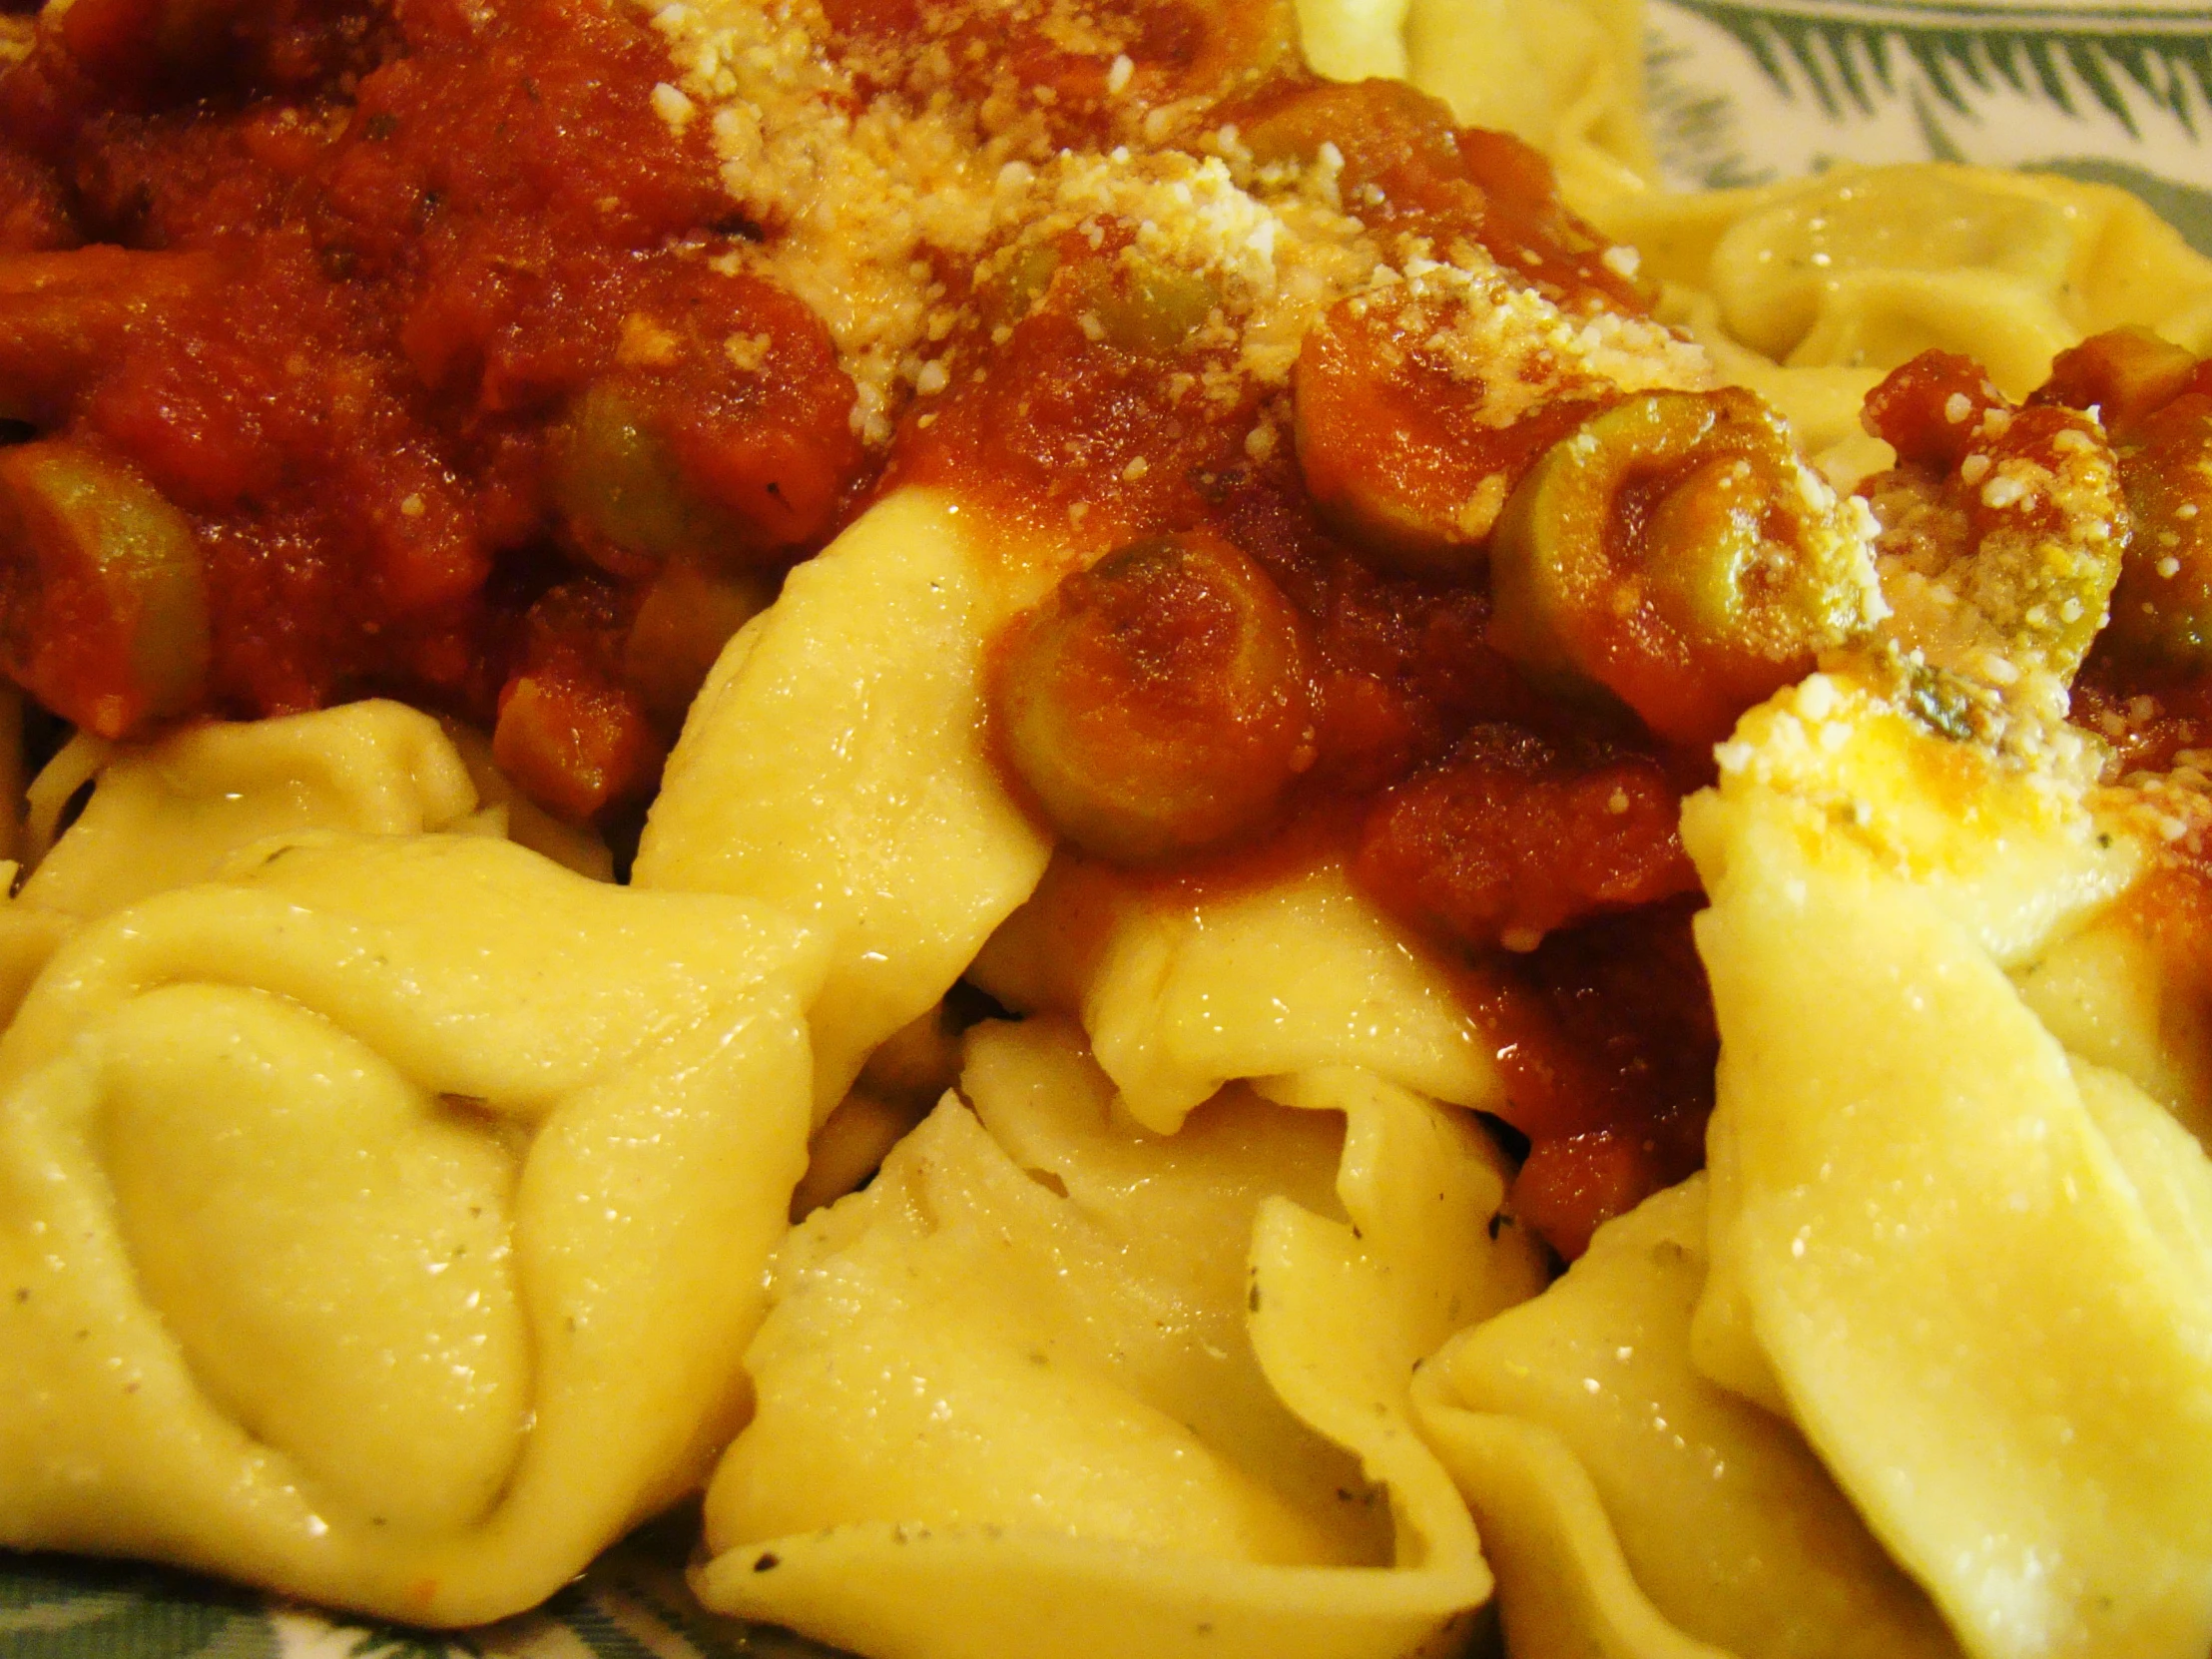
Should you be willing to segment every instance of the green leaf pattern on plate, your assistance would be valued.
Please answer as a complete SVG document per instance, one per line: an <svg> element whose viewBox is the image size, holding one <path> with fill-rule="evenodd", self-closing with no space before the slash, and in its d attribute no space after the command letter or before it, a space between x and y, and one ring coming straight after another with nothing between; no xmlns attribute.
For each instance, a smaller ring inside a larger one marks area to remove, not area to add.
<svg viewBox="0 0 2212 1659"><path fill-rule="evenodd" d="M790 1634L718 1617L700 1608L685 1586L681 1572L692 1529L670 1526L646 1529L535 1613L469 1632L431 1631L275 1604L208 1580L144 1565L0 1551L0 1659L835 1659L830 1650Z"/></svg>
<svg viewBox="0 0 2212 1659"><path fill-rule="evenodd" d="M0 1654L9 1659L279 1659L280 1647L272 1616L255 1598L211 1583L136 1565L45 1557L0 1556Z"/></svg>
<svg viewBox="0 0 2212 1659"><path fill-rule="evenodd" d="M1648 16L1651 113L1662 169L1679 188L1710 189L1763 183L1846 159L1870 162L1937 160L2039 168L2131 189L2178 226L2201 251L2212 248L2212 6L2165 3L2041 6L1953 3L1949 0L1786 0L1774 5L1730 0L1652 0Z"/></svg>

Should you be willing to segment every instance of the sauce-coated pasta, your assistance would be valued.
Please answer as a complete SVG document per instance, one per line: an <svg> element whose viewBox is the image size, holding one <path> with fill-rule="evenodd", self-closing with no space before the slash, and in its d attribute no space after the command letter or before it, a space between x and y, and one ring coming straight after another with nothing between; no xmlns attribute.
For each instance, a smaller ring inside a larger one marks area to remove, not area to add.
<svg viewBox="0 0 2212 1659"><path fill-rule="evenodd" d="M1956 167L1884 167L1685 199L1648 183L1633 3L1305 0L75 0L0 21L0 601L16 874L0 928L0 1545L144 1555L401 1622L466 1626L535 1606L640 1520L699 1497L698 1600L873 1659L1600 1653L1611 1659L2200 1659L2212 1637L2212 578L2197 509L2212 499L2212 266L2116 190Z"/></svg>

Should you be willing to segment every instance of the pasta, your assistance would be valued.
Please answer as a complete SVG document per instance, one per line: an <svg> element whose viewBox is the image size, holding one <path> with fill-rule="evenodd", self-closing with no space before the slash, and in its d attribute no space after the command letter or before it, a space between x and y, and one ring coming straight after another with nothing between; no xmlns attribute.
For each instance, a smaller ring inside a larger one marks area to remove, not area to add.
<svg viewBox="0 0 2212 1659"><path fill-rule="evenodd" d="M2122 322L2146 326L2197 351L2212 345L2212 292L2202 261L2140 202L2115 189L1955 166L1922 164L1884 169L1841 169L1814 180L1686 198L1623 190L1589 205L1608 231L1637 248L1670 291L1662 311L1709 345L1728 379L1757 388L1788 415L1806 446L1851 481L1883 464L1882 451L1860 430L1860 404L1882 375L1927 348L1953 349L1976 357L2007 392L2021 397L2042 381L2056 352Z"/></svg>
<svg viewBox="0 0 2212 1659"><path fill-rule="evenodd" d="M1054 867L1031 900L994 935L972 969L976 984L1022 1012L1053 1010L1080 1017L1094 1053L1128 1115L1155 1133L1172 1134L1227 1082L1351 1065L1453 1105L1480 1107L1498 1104L1503 1090L1471 1020L1432 970L1349 887L1342 869L1324 866L1255 893L1169 909L1112 872L1070 862Z"/></svg>
<svg viewBox="0 0 2212 1659"><path fill-rule="evenodd" d="M1508 1637L1517 1651L1666 1656L1710 1652L1947 1654L1956 1651L1926 1598L1892 1563L1785 1416L1776 1416L1708 1381L1693 1360L1692 1319L1706 1284L1706 1180L1696 1176L1605 1229L1557 1289L1460 1336L1439 1355L1417 1397L1423 1425L1475 1508L1487 1552L1499 1572Z"/></svg>
<svg viewBox="0 0 2212 1659"><path fill-rule="evenodd" d="M10 1337L0 1350L10 1409L0 1449L0 1534L55 1545L126 1547L417 1621L472 1622L542 1599L627 1522L653 1512L697 1480L741 1404L737 1358L758 1316L758 1284L736 1264L766 1258L804 1155L810 1058L802 1011L821 974L821 946L775 913L731 901L684 903L602 887L493 836L299 828L251 843L211 881L167 890L74 931L16 1014L0 1062L11 1104L3 1143ZM431 722L392 710L370 775L412 764L467 800L466 772ZM235 735L272 771L299 752L280 725ZM368 721L344 710L305 719L339 726L325 757Z"/></svg>
<svg viewBox="0 0 2212 1659"><path fill-rule="evenodd" d="M0 53L0 413L35 435L0 444L0 668L74 732L28 786L0 966L0 1544L146 1555L413 1624L469 1625L536 1605L637 1522L703 1492L699 1601L878 1659L1224 1653L1331 1659L1508 1650L1628 1659L2196 1659L2212 1641L2212 267L2116 190L1953 167L1873 168L1688 199L1653 187L1626 0L1219 0L408 4L328 27L258 6L168 8L159 67L122 0L73 0Z"/></svg>
<svg viewBox="0 0 2212 1659"><path fill-rule="evenodd" d="M831 980L810 1017L817 1035L817 1112L826 1114L846 1091L866 1054L937 1001L991 930L1040 878L1048 848L1001 790L973 736L980 718L979 666L985 638L1019 598L987 584L956 504L911 494L887 502L795 576L786 598L736 640L703 690L639 851L636 884L752 893L814 923L831 940ZM827 657L846 666L833 681L816 670Z"/></svg>
<svg viewBox="0 0 2212 1659"><path fill-rule="evenodd" d="M1808 854L1789 790L1760 779L1758 749L1788 749L1784 734L1753 737L1748 770L1691 820L1692 846L1713 863L1715 905L1702 927L1725 1034L1721 1104L1713 1125L1713 1265L1692 1342L1705 1372L1786 1409L1973 1653L2194 1651L2212 1637L2193 1419L2207 1375L2204 1302L2212 1163L2172 1118L2119 1076L2072 1062L2020 1003L2000 964L2120 883L2095 833L1996 780L1967 814L2019 827L1929 850L1940 873L1923 889L1888 834L1879 795L1865 840L1839 835ZM1817 976L1783 943L1801 916L1830 943ZM1869 732L1910 793L1928 764ZM1744 901L1732 870L1791 887ZM1850 731L1878 723L1848 698L1831 717ZM1858 796L1848 738L1836 781ZM1879 1059L1856 1034L1877 1027L1891 1035ZM1785 1027L1797 1036L1786 1054L1764 1034Z"/></svg>
<svg viewBox="0 0 2212 1659"><path fill-rule="evenodd" d="M1463 1509L1408 1422L1408 1369L1446 1330L1528 1293L1540 1273L1532 1244L1516 1230L1488 1238L1505 1186L1487 1145L1431 1103L1352 1070L1319 1071L1270 1087L1283 1106L1238 1090L1170 1140L1116 1118L1111 1089L1067 1024L1044 1018L971 1032L961 1086L976 1115L948 1102L898 1148L869 1192L801 1228L779 1262L775 1309L749 1357L762 1402L709 1488L709 1600L848 1643L934 1653L1173 1651L1399 1653L1441 1636L1487 1584Z"/></svg>

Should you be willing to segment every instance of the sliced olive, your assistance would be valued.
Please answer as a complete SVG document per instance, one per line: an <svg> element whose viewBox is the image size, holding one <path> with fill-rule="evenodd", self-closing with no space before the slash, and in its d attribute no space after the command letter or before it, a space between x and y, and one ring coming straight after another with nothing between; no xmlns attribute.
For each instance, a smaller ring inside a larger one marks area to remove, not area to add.
<svg viewBox="0 0 2212 1659"><path fill-rule="evenodd" d="M645 594L625 642L622 657L623 680L654 717L672 726L680 723L725 645L737 631L770 603L775 593L769 578L752 572L724 573L706 571L688 562L673 562L660 572Z"/></svg>
<svg viewBox="0 0 2212 1659"><path fill-rule="evenodd" d="M1007 256L982 285L980 296L987 319L995 326L1011 326L1024 320L1047 289L1061 260L1058 250L1048 242L1026 246Z"/></svg>
<svg viewBox="0 0 2212 1659"><path fill-rule="evenodd" d="M1341 300L1302 343L1294 377L1295 437L1301 472L1318 507L1375 565L1404 575L1451 578L1477 574L1487 555L1487 541L1510 491L1548 445L1571 432L1609 399L1603 391L1562 385L1516 418L1500 420L1492 411L1493 395L1481 376L1446 359L1426 341L1464 300L1387 291Z"/></svg>
<svg viewBox="0 0 2212 1659"><path fill-rule="evenodd" d="M1899 449L1899 467L1860 486L1881 521L1879 547L1889 579L1938 584L1949 620L1919 628L1915 648L1953 656L1943 666L1980 679L1989 660L2070 679L2103 627L2130 533L2118 461L2097 424L2085 413L2051 402L2015 409L1970 358L1929 350L1897 369L1867 395L1868 427Z"/></svg>
<svg viewBox="0 0 2212 1659"><path fill-rule="evenodd" d="M990 703L1007 758L1057 830L1080 848L1118 863L1143 863L1214 845L1263 828L1310 754L1302 624L1270 579L1250 558L1220 540L1196 535L1130 545L1064 581L1042 606L1014 623L994 660Z"/></svg>
<svg viewBox="0 0 2212 1659"><path fill-rule="evenodd" d="M1349 192L1373 184L1386 196L1426 181L1454 178L1462 172L1455 125L1446 104L1401 82L1376 79L1354 82L1301 80L1284 80L1236 113L1240 143L1263 165L1296 161L1311 164L1332 146L1343 159L1344 185Z"/></svg>
<svg viewBox="0 0 2212 1659"><path fill-rule="evenodd" d="M1205 323L1220 299L1209 277L1151 258L1132 249L1124 252L1110 267L1087 267L1082 298L1102 326L1106 342L1135 354L1154 357L1170 356Z"/></svg>
<svg viewBox="0 0 2212 1659"><path fill-rule="evenodd" d="M105 739L125 738L155 719L187 712L201 701L210 661L210 625L201 554L193 528L185 516L126 463L75 442L44 439L0 450L0 622L9 673L48 708Z"/></svg>
<svg viewBox="0 0 2212 1659"><path fill-rule="evenodd" d="M686 482L669 441L643 399L617 382L599 382L577 397L555 442L551 491L573 541L588 557L619 574L633 575L680 555L708 557L731 545L732 526Z"/></svg>
<svg viewBox="0 0 2212 1659"><path fill-rule="evenodd" d="M1492 542L1493 644L1527 668L1560 686L1599 686L1630 706L1654 732L1675 742L1702 743L1725 737L1740 712L1812 669L1817 653L1864 629L1876 590L1870 551L1832 493L1802 461L1777 417L1749 392L1731 388L1709 393L1643 393L1596 417L1545 453L1505 505Z"/></svg>
<svg viewBox="0 0 2212 1659"><path fill-rule="evenodd" d="M71 251L0 257L0 418L42 423L59 419L84 379L115 360L130 330L215 287L222 269L211 255L140 252L99 245Z"/></svg>
<svg viewBox="0 0 2212 1659"><path fill-rule="evenodd" d="M2194 393L2177 398L2146 419L2139 428L2140 444L2122 455L2119 473L2134 528L2111 600L2107 647L2146 667L2195 673L2212 667L2212 396Z"/></svg>

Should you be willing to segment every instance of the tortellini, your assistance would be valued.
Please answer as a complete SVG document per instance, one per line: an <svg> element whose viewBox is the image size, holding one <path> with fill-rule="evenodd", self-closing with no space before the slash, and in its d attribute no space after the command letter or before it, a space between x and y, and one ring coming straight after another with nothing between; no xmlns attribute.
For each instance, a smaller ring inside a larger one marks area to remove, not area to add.
<svg viewBox="0 0 2212 1659"><path fill-rule="evenodd" d="M2007 970L2024 1003L2072 1055L2124 1076L2184 1123L2200 1141L2212 1147L2212 1003L2205 994L2200 963L2187 935L2195 912L2173 876L2155 871L2131 887L2123 899Z"/></svg>
<svg viewBox="0 0 2212 1659"><path fill-rule="evenodd" d="M2157 1026L2114 1019L2140 975L2110 967L2148 861L2135 833L2088 811L2063 744L2032 771L1930 735L1847 671L1814 677L1751 714L1720 753L1721 783L1690 802L1684 832L1713 900L1697 925L1723 1038L1709 1171L1601 1230L1586 1257L1545 1294L1465 1333L1425 1368L1414 1394L1421 1424L1474 1506L1516 1651L1649 1659L1879 1654L2192 1656L2212 1634L2212 1161L2173 1113L2099 1058L2125 1057L2184 1096L2187 1074L2157 1060ZM2043 1001L2099 1052L2070 1054L2015 987L2044 979Z"/></svg>
<svg viewBox="0 0 2212 1659"><path fill-rule="evenodd" d="M1003 558L957 502L936 491L909 489L890 496L790 577L777 604L747 626L724 652L693 707L643 837L633 879L641 886L739 893L775 903L810 922L830 940L832 967L814 1017L820 1116L834 1108L872 1048L938 1001L995 926L1025 898L1044 870L1050 843L1006 794L982 742L980 675L984 643L998 625L1043 590Z"/></svg>
<svg viewBox="0 0 2212 1659"><path fill-rule="evenodd" d="M604 877L607 849L509 798L478 740L388 703L178 735L138 751L77 741L34 790L33 872L0 924L0 1544L141 1553L413 1622L473 1623L540 1601L627 1527L708 1480L703 1600L882 1659L1367 1658L1455 1651L1497 1576L1517 1652L1655 1658L2201 1659L2212 1630L2212 1017L2135 930L2145 852L2078 808L2075 753L2028 777L1932 738L1839 669L1749 716L1684 831L1715 903L1699 927L1725 1038L1710 1171L1610 1225L1561 1281L1505 1204L1507 1167L1473 1113L1504 1103L1494 1039L1433 961L1327 860L1210 893L1060 855L993 765L979 690L988 642L1077 555L910 485L880 498L730 643L692 710L624 892L567 874L512 841ZM1879 374L1931 344L1974 353L2016 395L2083 333L2128 320L2212 346L2212 269L2118 192L1955 168L1867 170L1691 200L1650 191L1626 0L1319 0L1299 7L1308 55L1329 75L1394 74L1549 151L1569 195L1666 286L1663 314L1788 413L1837 477L1880 464L1858 412ZM861 1069L897 1032L921 1030L962 973L1025 1020L975 1026L951 1094L849 1195L942 1079L878 1088Z"/></svg>
<svg viewBox="0 0 2212 1659"><path fill-rule="evenodd" d="M209 878L241 851L268 836L322 829L395 835L441 830L515 836L590 874L609 874L607 850L590 832L558 824L518 801L490 763L488 743L393 701L372 700L297 716L188 727L151 744L126 747L80 733L61 749L29 785L23 851L33 867L14 894L0 904L0 1015L10 1015L38 971L72 927L167 889Z"/></svg>
<svg viewBox="0 0 2212 1659"><path fill-rule="evenodd" d="M1315 1072L1270 1090L1288 1106L1230 1089L1163 1140L1127 1118L1070 1024L1043 1017L971 1032L962 1088L894 1152L873 1184L801 1227L778 1261L774 1308L749 1356L760 1407L717 1473L706 1506L712 1563L697 1580L707 1603L874 1654L1396 1654L1451 1631L1490 1589L1466 1512L1409 1422L1406 1386L1414 1363L1454 1329L1532 1293L1542 1274L1534 1245L1500 1219L1504 1177L1472 1121L1362 1072Z"/></svg>
<svg viewBox="0 0 2212 1659"><path fill-rule="evenodd" d="M2196 350L2212 347L2212 266L2132 196L2114 188L1968 167L1920 165L1849 169L1754 190L1681 196L1630 188L1583 204L1609 234L1639 249L1646 272L1667 283L1666 315L1708 345L1724 378L1759 391L1788 415L1801 440L1834 470L1855 476L1885 464L1883 447L1859 432L1860 402L1886 371L1933 346L1980 359L2009 396L2023 395L2044 380L2053 353L2092 333L2127 322L2148 326Z"/></svg>
<svg viewBox="0 0 2212 1659"><path fill-rule="evenodd" d="M1723 1036L1711 1134L1710 1273L1695 1319L1692 1354L1703 1373L1792 1418L1898 1562L1926 1587L1971 1655L2197 1656L2212 1634L2212 1164L2181 1124L2121 1075L2069 1054L2024 1003L2005 972L2093 915L2134 870L2128 836L2099 827L2069 793L1920 733L1865 693L1821 679L1752 716L1725 758L1721 786L1690 803L1684 833L1714 901L1697 928Z"/></svg>
<svg viewBox="0 0 2212 1659"><path fill-rule="evenodd" d="M1700 1377L1691 1362L1691 1318L1705 1279L1706 1192L1702 1174L1598 1230L1588 1253L1543 1295L1467 1332L1425 1368L1415 1391L1421 1424L1474 1507L1499 1584L1507 1635L1517 1653L1593 1652L1615 1659L1685 1659L1722 1649L1740 1659L1931 1659L1957 1651L1927 1599L1893 1564L1789 1423Z"/></svg>
<svg viewBox="0 0 2212 1659"><path fill-rule="evenodd" d="M463 759L435 719L394 702L367 701L309 714L239 724L192 726L149 746L126 748L80 734L50 763L31 787L33 851L41 855L20 896L28 904L85 918L106 914L152 894L213 876L236 852L267 836L314 828L393 835L473 827L480 794ZM59 820L73 797L90 788L79 818L57 841Z"/></svg>
<svg viewBox="0 0 2212 1659"><path fill-rule="evenodd" d="M740 1357L764 1308L760 1273L805 1160L813 1070L804 1014L826 970L823 945L764 904L611 889L489 836L318 833L259 841L220 880L161 893L84 927L56 953L0 1045L0 1542L147 1554L418 1623L474 1623L535 1605L625 1529L693 1488L746 1406Z"/></svg>
<svg viewBox="0 0 2212 1659"><path fill-rule="evenodd" d="M1174 1133L1186 1114L1231 1079L1262 1078L1333 1066L1357 1066L1453 1104L1491 1109L1503 1100L1503 1085L1485 1036L1441 972L1354 887L1341 863L1324 862L1275 883L1198 897L1064 855L1031 900L992 938L970 976L1009 1007L1079 1013L1097 1058L1132 1117L1157 1133Z"/></svg>

